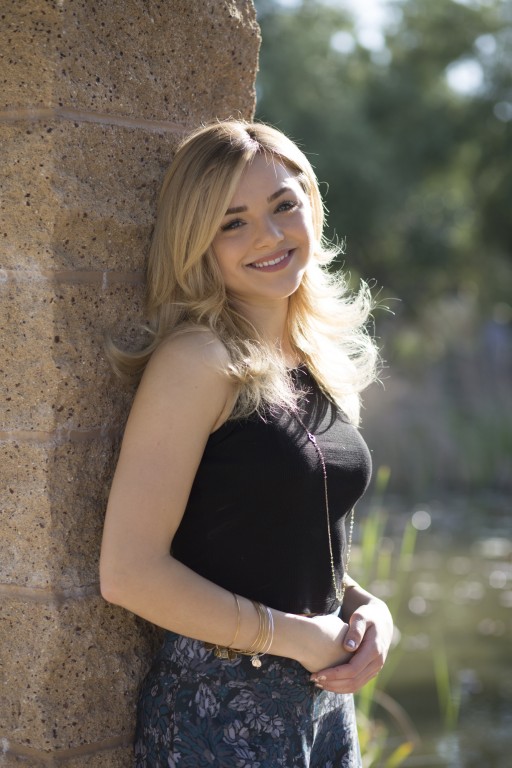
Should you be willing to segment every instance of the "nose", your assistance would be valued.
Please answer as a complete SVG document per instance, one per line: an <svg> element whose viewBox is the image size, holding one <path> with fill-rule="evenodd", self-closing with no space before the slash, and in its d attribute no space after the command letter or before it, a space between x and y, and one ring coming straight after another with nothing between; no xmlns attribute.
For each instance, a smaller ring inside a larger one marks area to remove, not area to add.
<svg viewBox="0 0 512 768"><path fill-rule="evenodd" d="M266 216L261 220L256 233L255 242L255 246L259 248L265 248L280 242L284 239L284 237L279 222L274 218L270 216Z"/></svg>

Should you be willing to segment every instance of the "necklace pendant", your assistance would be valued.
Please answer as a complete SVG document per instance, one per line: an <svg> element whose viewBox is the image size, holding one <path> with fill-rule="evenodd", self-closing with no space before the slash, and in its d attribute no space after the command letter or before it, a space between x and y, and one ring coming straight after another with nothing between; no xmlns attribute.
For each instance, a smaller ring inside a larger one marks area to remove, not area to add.
<svg viewBox="0 0 512 768"><path fill-rule="evenodd" d="M251 659L251 663L253 667L258 668L262 667L262 663L259 657L257 656L253 656Z"/></svg>

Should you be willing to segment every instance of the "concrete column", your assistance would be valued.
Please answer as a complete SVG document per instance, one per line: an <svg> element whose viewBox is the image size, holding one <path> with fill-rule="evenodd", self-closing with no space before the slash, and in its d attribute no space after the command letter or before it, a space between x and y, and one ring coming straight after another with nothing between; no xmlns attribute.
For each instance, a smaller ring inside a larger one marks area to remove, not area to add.
<svg viewBox="0 0 512 768"><path fill-rule="evenodd" d="M146 666L155 633L142 621L102 601L98 588L98 553L104 509L119 440L132 395L112 377L102 350L102 332L114 326L129 340L142 317L144 265L159 183L182 133L213 117L252 116L259 35L252 0L6 0L0 6L0 142L2 149L0 224L0 474L1 514L0 555L0 766L65 766L72 768L116 768L130 765L135 691Z"/></svg>

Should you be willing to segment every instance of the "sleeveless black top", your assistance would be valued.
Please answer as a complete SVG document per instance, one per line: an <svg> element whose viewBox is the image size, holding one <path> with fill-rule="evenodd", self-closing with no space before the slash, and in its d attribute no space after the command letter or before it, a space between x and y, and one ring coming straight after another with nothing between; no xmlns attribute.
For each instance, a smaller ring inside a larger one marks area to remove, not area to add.
<svg viewBox="0 0 512 768"><path fill-rule="evenodd" d="M262 417L256 414L244 419L228 421L209 437L193 484L184 516L173 540L172 555L201 575L224 588L282 611L297 613L330 613L338 607L332 581L322 468L319 457L304 428L292 414L279 410ZM346 546L345 518L367 487L371 472L371 458L367 447L358 431L322 392L304 366L293 372L297 385L302 391L300 417L307 429L315 435L326 463L332 544L337 581L343 573L342 554Z"/></svg>

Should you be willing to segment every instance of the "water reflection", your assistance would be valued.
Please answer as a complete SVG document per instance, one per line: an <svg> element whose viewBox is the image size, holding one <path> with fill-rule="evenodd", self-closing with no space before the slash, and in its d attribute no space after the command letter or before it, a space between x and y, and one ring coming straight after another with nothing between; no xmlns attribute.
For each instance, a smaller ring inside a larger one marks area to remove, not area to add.
<svg viewBox="0 0 512 768"><path fill-rule="evenodd" d="M420 733L421 743L402 765L406 768L417 766L445 766L449 768L509 768L512 764L512 613L512 543L504 534L510 527L506 503L483 515L458 501L448 504L439 504L399 514L384 507L381 513L387 518L384 547L396 561L406 524L411 521L418 534L414 554L402 561L406 579L390 571L385 578L374 578L371 588L385 599L394 602L398 641L379 680L385 691L403 707ZM442 696L452 699L448 708ZM442 681L443 662L447 680Z"/></svg>

